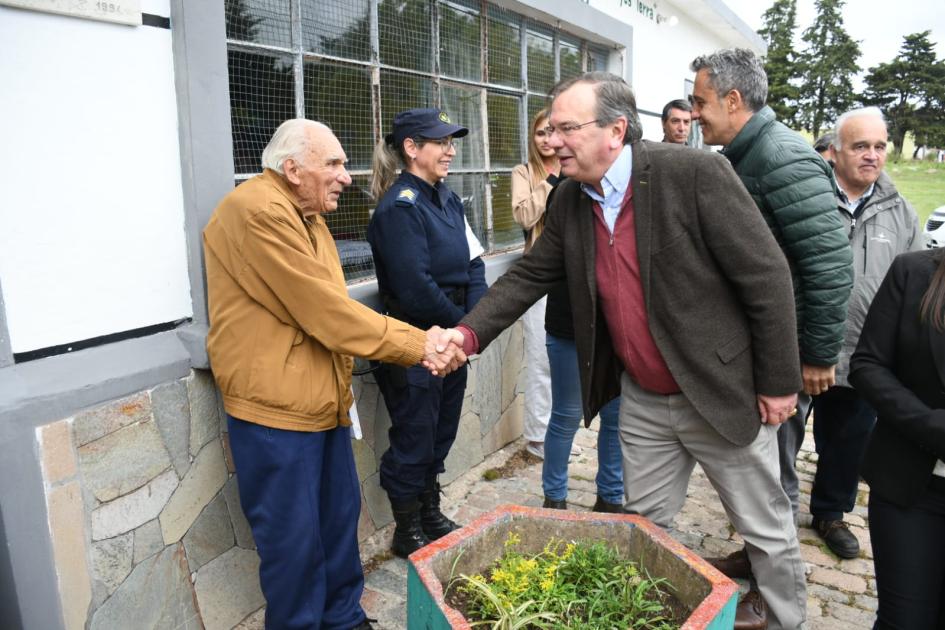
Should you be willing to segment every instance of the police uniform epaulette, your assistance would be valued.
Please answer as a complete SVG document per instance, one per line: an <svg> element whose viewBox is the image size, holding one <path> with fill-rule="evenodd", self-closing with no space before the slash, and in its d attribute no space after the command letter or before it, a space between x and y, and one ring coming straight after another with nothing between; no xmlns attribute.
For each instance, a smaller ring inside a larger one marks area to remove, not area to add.
<svg viewBox="0 0 945 630"><path fill-rule="evenodd" d="M409 188L403 188L398 194L396 198L396 203L403 205L415 205L418 193L415 189Z"/></svg>

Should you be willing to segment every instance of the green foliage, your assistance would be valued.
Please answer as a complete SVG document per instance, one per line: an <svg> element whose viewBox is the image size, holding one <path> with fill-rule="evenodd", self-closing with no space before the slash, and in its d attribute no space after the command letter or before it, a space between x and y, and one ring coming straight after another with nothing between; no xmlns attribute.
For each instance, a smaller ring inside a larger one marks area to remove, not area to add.
<svg viewBox="0 0 945 630"><path fill-rule="evenodd" d="M844 27L841 10L845 3L841 0L815 0L816 16L813 24L804 31L802 38L808 45L801 57L801 80L799 108L799 122L816 137L842 113L852 107L856 101L852 81L859 70L857 60L861 54L858 42L850 38Z"/></svg>
<svg viewBox="0 0 945 630"><path fill-rule="evenodd" d="M942 146L945 142L945 62L936 58L935 45L929 40L930 30L905 36L900 52L892 61L870 68L865 80L867 87L862 97L862 102L867 105L875 105L881 108L889 123L890 137L893 143L896 157L901 154L905 136L910 131L914 133L917 145Z"/></svg>
<svg viewBox="0 0 945 630"><path fill-rule="evenodd" d="M668 630L679 627L669 620L659 599L665 579L652 580L633 563L622 559L616 550L603 542L571 543L553 539L536 556L526 556L515 550L521 540L511 533L505 544L505 553L487 575L462 575L449 581L447 592L454 588L466 601L466 612L472 626L483 626L498 630L533 628L588 630L607 627L658 630Z"/></svg>
<svg viewBox="0 0 945 630"><path fill-rule="evenodd" d="M765 70L769 84L767 103L775 112L779 120L792 127L797 113L796 102L800 94L798 88L792 82L797 80L800 75L798 60L793 41L794 33L797 27L796 18L796 0L776 0L772 6L766 10L763 16L764 27L757 32L765 41L768 47L767 55L765 59Z"/></svg>
<svg viewBox="0 0 945 630"><path fill-rule="evenodd" d="M898 163L887 162L886 171L893 180L899 193L913 205L923 226L933 210L945 204L945 164L904 160Z"/></svg>

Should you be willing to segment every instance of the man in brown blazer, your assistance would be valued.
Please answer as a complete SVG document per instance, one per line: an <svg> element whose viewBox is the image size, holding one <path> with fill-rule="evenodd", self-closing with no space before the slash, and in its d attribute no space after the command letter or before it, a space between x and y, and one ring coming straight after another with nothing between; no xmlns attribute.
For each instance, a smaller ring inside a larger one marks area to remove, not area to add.
<svg viewBox="0 0 945 630"><path fill-rule="evenodd" d="M724 156L677 146L643 141L633 92L621 78L605 73L591 73L562 82L552 92L552 142L568 180L554 194L542 238L487 294L457 328L440 338L461 343L467 354L486 346L556 282L566 278L572 305L586 419L593 418L604 403L621 394L620 423L627 511L641 514L668 529L684 501L690 473L698 461L717 490L730 519L746 543L762 593L770 606L770 628L799 628L806 614L805 576L789 502L779 483L776 428L791 415L801 383L791 279L785 257Z"/></svg>

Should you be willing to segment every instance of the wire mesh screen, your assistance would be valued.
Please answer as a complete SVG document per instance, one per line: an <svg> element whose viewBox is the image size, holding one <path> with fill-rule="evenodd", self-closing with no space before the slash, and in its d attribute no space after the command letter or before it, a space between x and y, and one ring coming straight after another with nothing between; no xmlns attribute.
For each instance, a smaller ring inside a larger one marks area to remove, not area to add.
<svg viewBox="0 0 945 630"><path fill-rule="evenodd" d="M292 57L267 52L251 53L231 49L228 54L228 68L230 88L231 122L233 140L235 169L237 173L255 173L261 170L261 153L275 130L284 120L295 117L293 63Z"/></svg>
<svg viewBox="0 0 945 630"><path fill-rule="evenodd" d="M370 60L371 51L370 22L370 0L348 0L344 2L301 2L301 28L303 45L306 50L333 56L365 61Z"/></svg>
<svg viewBox="0 0 945 630"><path fill-rule="evenodd" d="M378 3L378 19L380 60L382 64L408 69L428 72L432 70L432 59L431 46L433 30L431 4L429 0L383 0Z"/></svg>
<svg viewBox="0 0 945 630"><path fill-rule="evenodd" d="M520 17L510 11L490 6L485 24L487 31L487 45L488 79L490 83L518 87L522 85L521 27L522 21Z"/></svg>
<svg viewBox="0 0 945 630"><path fill-rule="evenodd" d="M289 48L292 44L290 24L290 0L225 0L226 37L230 39L277 47Z"/></svg>
<svg viewBox="0 0 945 630"><path fill-rule="evenodd" d="M452 2L440 2L438 6L439 16L439 50L440 70L443 75L463 79L478 81L482 79L480 15L478 10Z"/></svg>
<svg viewBox="0 0 945 630"><path fill-rule="evenodd" d="M305 60L304 65L303 79L305 102L305 117L325 123L332 129L346 152L351 170L370 170L374 141L370 68L330 62Z"/></svg>
<svg viewBox="0 0 945 630"><path fill-rule="evenodd" d="M337 212L326 214L348 281L373 276L373 265L364 234L374 202L369 195L371 158L375 140L390 132L395 113L414 107L438 107L471 132L456 142L457 152L447 184L463 198L467 219L484 246L493 251L520 245L523 235L511 215L510 170L526 158L527 138L522 133L537 111L547 106L546 92L560 79L587 70L606 69L609 52L552 27L481 0L224 0L228 49L232 129L237 183L261 171L260 156L275 129L286 119L304 116L330 125L347 153L354 180L342 195Z"/></svg>
<svg viewBox="0 0 945 630"><path fill-rule="evenodd" d="M546 93L552 88L555 82L555 71L553 43L553 36L537 30L533 27L529 27L526 37L527 53L527 74L529 90Z"/></svg>
<svg viewBox="0 0 945 630"><path fill-rule="evenodd" d="M521 98L514 96L510 96L489 92L487 97L489 140L489 152L491 165L496 168L511 168L524 160L525 154L522 149L526 139L521 136L520 124L521 108Z"/></svg>

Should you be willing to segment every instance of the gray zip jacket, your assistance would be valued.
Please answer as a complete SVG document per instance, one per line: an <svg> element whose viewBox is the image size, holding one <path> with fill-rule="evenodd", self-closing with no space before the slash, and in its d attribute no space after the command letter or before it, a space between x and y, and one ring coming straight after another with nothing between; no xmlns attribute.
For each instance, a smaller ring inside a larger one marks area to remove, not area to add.
<svg viewBox="0 0 945 630"><path fill-rule="evenodd" d="M836 371L836 385L850 387L848 380L850 358L856 347L870 304L895 257L904 252L924 249L920 223L915 210L899 193L886 173L882 172L862 213L855 223L849 210L838 200L839 213L847 226L851 237L855 277L853 290L849 299L844 341Z"/></svg>

